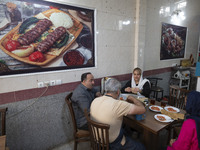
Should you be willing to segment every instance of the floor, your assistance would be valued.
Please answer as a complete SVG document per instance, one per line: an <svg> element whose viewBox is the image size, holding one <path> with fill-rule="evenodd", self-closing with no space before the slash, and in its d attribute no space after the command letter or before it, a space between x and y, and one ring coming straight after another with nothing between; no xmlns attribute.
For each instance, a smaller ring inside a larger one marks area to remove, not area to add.
<svg viewBox="0 0 200 150"><path fill-rule="evenodd" d="M56 148L50 150L74 150L74 145L73 141L67 144L62 145ZM78 144L78 149L76 150L89 150L90 148L90 142L83 142Z"/></svg>
<svg viewBox="0 0 200 150"><path fill-rule="evenodd" d="M161 130L159 137L160 135L159 140L159 149L161 150L165 148L166 148L167 144L167 140L168 134L167 130L163 130L162 132ZM56 148L50 150L73 150L73 145L74 147L73 141L67 144L62 145ZM83 143L79 143L78 146L78 150L89 150L90 148L90 144L89 142L85 142ZM142 135L138 135L137 132L133 132L132 136L131 136L133 139L142 143L142 137L143 139ZM150 149L152 148L146 147L146 149Z"/></svg>
<svg viewBox="0 0 200 150"><path fill-rule="evenodd" d="M161 150L166 150L166 148L168 144L167 142L168 138L168 131L164 129L165 130L162 130L159 134L159 139L158 137L159 141L159 144L158 149ZM138 136L138 134L134 133L136 134L133 133L132 137L133 139L142 143L143 135ZM152 147L146 147L147 150L152 150Z"/></svg>

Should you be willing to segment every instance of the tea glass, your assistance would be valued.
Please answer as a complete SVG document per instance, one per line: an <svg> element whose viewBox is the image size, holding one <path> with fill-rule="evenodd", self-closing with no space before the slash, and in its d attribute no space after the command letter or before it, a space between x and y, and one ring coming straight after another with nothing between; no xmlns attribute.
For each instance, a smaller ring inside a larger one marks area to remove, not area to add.
<svg viewBox="0 0 200 150"><path fill-rule="evenodd" d="M155 99L150 99L150 105L155 105Z"/></svg>

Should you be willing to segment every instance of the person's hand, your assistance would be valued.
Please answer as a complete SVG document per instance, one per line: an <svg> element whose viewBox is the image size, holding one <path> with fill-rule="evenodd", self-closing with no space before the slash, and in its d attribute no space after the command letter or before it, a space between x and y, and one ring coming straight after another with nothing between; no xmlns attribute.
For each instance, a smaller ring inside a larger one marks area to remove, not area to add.
<svg viewBox="0 0 200 150"><path fill-rule="evenodd" d="M99 92L97 92L96 95L96 97L102 96L103 95Z"/></svg>
<svg viewBox="0 0 200 150"><path fill-rule="evenodd" d="M140 89L138 88L132 88L132 93L136 93L135 94L138 92L140 92Z"/></svg>
<svg viewBox="0 0 200 150"><path fill-rule="evenodd" d="M131 88L129 87L128 87L124 89L126 90L124 91L128 92L132 92Z"/></svg>
<svg viewBox="0 0 200 150"><path fill-rule="evenodd" d="M175 139L171 139L170 142L170 146L172 146L172 144L177 140Z"/></svg>

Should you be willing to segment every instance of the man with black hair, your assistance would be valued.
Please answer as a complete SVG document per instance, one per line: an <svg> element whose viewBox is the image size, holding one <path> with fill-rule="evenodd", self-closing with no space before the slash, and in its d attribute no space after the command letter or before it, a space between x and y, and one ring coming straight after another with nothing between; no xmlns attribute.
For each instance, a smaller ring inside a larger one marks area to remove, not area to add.
<svg viewBox="0 0 200 150"><path fill-rule="evenodd" d="M86 110L90 111L90 106L95 97L101 96L100 92L98 92L93 88L94 86L94 79L93 75L89 72L85 73L84 72L81 76L81 82L73 92L72 99L71 97L72 103L72 105L75 113L75 117L77 124L78 129L87 130L88 130L87 121L84 115L84 109L88 109Z"/></svg>

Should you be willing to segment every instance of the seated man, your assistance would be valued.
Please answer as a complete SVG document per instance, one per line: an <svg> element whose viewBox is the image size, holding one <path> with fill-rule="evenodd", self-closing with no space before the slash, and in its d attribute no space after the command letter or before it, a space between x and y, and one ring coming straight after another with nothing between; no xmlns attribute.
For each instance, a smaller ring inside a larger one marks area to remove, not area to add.
<svg viewBox="0 0 200 150"><path fill-rule="evenodd" d="M101 95L100 92L98 92L93 88L94 84L94 79L93 75L89 72L87 73L82 74L81 79L81 84L77 85L79 86L73 91L72 99L71 97L72 102L73 110L74 108L75 117L77 124L78 129L87 130L88 130L87 121L84 115L84 109L86 109L86 107L89 111L91 103L94 99L96 96L100 96Z"/></svg>
<svg viewBox="0 0 200 150"><path fill-rule="evenodd" d="M95 99L92 103L90 109L90 111L91 119L100 123L108 124L110 125L109 134L110 149L113 150L144 150L145 148L142 144L135 141L130 138L123 133L122 125L123 117L127 115L128 114L142 114L146 111L144 106L141 102L134 98L135 97L129 96L128 98L133 104L129 103L125 101L118 100L118 98L120 94L121 85L119 81L113 78L112 78L105 83L105 89L106 95L103 96Z"/></svg>

